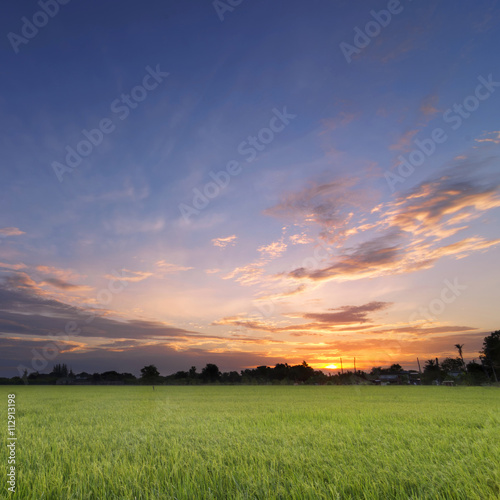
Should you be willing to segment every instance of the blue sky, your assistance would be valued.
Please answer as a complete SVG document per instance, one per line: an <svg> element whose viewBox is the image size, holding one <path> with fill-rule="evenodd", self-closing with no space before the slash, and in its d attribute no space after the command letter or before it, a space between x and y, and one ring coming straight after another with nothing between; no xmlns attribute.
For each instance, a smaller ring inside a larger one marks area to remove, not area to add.
<svg viewBox="0 0 500 500"><path fill-rule="evenodd" d="M495 328L498 291L500 95L500 69L494 48L500 44L498 1L402 2L244 1L227 9L211 2L80 2L72 0L65 5L30 1L9 5L2 17L0 120L2 139L0 218L0 375L14 375L20 366L45 371L55 362L68 362L74 369L134 371L153 361L164 373L216 361L222 369L237 369L283 361L309 361L317 369L356 355L360 367L400 363L413 368L417 357L455 356L453 345L460 341L469 360L476 357L483 337ZM76 168L67 164L68 150L83 152ZM78 325L61 335L71 321ZM42 5L54 15L44 17ZM353 58L344 55L348 43Z"/></svg>

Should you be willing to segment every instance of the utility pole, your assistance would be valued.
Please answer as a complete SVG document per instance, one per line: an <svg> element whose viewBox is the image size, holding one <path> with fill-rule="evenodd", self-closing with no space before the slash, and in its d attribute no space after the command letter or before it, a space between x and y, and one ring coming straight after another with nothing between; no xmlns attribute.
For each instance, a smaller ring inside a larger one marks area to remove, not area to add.
<svg viewBox="0 0 500 500"><path fill-rule="evenodd" d="M342 358L340 358L341 370L342 375L343 373L343 369Z"/></svg>
<svg viewBox="0 0 500 500"><path fill-rule="evenodd" d="M356 375L356 359L354 356L354 372Z"/></svg>

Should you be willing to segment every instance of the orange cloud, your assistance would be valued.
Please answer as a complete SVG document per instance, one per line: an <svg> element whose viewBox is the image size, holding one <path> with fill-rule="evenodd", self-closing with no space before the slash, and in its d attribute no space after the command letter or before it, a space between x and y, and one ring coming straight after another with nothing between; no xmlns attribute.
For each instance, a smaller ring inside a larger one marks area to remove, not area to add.
<svg viewBox="0 0 500 500"><path fill-rule="evenodd" d="M485 176L478 180L462 175L461 167L457 167L455 171L434 180L422 183L393 202L377 206L371 210L370 217L375 220L369 223L360 218L357 225L352 221L346 222L343 231L346 238L358 234L366 234L369 238L351 247L344 245L337 256L323 268L315 269L300 267L279 275L294 279L318 281L332 280L339 281L413 272L433 267L438 259L446 256L460 258L475 252L485 250L499 244L499 239L489 240L480 236L474 236L443 245L442 241L467 228L470 222L489 210L500 207L499 183ZM329 233L328 224L335 226L335 222L323 219L320 224L323 234Z"/></svg>
<svg viewBox="0 0 500 500"><path fill-rule="evenodd" d="M0 237L5 236L16 236L21 235L26 233L15 227L8 227L4 228L0 228Z"/></svg>
<svg viewBox="0 0 500 500"><path fill-rule="evenodd" d="M193 267L183 266L178 265L170 263L168 263L164 260L160 260L156 262L156 266L164 273L162 274L175 274L179 272L185 271L193 269Z"/></svg>
<svg viewBox="0 0 500 500"><path fill-rule="evenodd" d="M488 136L494 136L492 137L488 137L481 139L475 139L475 141L481 143L486 142L490 142L496 144L500 144L500 131L495 131L491 132L487 132L483 135Z"/></svg>
<svg viewBox="0 0 500 500"><path fill-rule="evenodd" d="M4 268L12 270L16 270L25 269L27 266L24 264L23 263L13 264L4 263L0 262L0 268Z"/></svg>
<svg viewBox="0 0 500 500"><path fill-rule="evenodd" d="M215 238L211 240L214 246L221 248L225 248L228 246L232 246L236 243L237 237L236 235L232 235L227 237L221 238Z"/></svg>
<svg viewBox="0 0 500 500"><path fill-rule="evenodd" d="M103 276L107 279L111 280L115 280L119 279L120 281L133 282L139 282L144 280L154 275L152 272L132 271L127 269L123 269L120 273L115 275L110 274Z"/></svg>
<svg viewBox="0 0 500 500"><path fill-rule="evenodd" d="M283 254L287 250L287 245L281 240L270 243L269 245L265 245L258 248L258 252L259 251L263 257L267 257L271 259L277 258Z"/></svg>

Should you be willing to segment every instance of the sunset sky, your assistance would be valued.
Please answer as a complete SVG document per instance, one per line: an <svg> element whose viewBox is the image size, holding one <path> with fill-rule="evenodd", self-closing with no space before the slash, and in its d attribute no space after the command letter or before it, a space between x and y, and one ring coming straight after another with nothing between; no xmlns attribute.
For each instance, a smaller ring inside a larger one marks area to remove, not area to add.
<svg viewBox="0 0 500 500"><path fill-rule="evenodd" d="M500 5L496 0L412 1L251 0L189 1L71 1L44 14L39 2L10 2L2 16L0 123L2 134L0 217L0 376L17 376L20 366L47 373L55 363L67 363L76 372L113 370L137 373L145 364L155 364L163 375L213 362L223 371L305 360L318 370L343 358L344 368L351 368L354 356L359 369L396 363L416 369L416 360L457 355L454 343L464 344L464 358L476 359L484 336L499 328L500 186Z"/></svg>

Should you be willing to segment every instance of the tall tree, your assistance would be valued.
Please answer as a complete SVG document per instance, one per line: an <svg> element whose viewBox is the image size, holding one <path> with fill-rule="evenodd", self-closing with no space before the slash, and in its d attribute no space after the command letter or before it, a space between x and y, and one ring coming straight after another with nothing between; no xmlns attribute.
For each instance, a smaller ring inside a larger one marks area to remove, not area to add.
<svg viewBox="0 0 500 500"><path fill-rule="evenodd" d="M463 362L460 358L456 357L458 358L446 358L441 364L441 369L445 372L450 372L450 371L454 372L458 372L463 370Z"/></svg>
<svg viewBox="0 0 500 500"><path fill-rule="evenodd" d="M217 365L208 363L202 370L201 375L201 377L204 381L209 382L215 382L219 380L221 376L221 373Z"/></svg>
<svg viewBox="0 0 500 500"><path fill-rule="evenodd" d="M480 351L481 355L480 357L484 364L488 366L492 370L495 382L498 382L496 371L500 366L500 330L497 330L484 338L483 345L483 349L484 350Z"/></svg>
<svg viewBox="0 0 500 500"><path fill-rule="evenodd" d="M155 365L148 365L141 369L141 378L146 379L151 379L159 376L160 374L158 370Z"/></svg>
<svg viewBox="0 0 500 500"><path fill-rule="evenodd" d="M431 383L435 380L439 382L441 375L439 364L437 358L435 359L430 359L425 362L423 373L423 378L427 383Z"/></svg>
<svg viewBox="0 0 500 500"><path fill-rule="evenodd" d="M455 344L455 346L457 349L463 365L464 369L466 369L466 367L463 356L463 350L464 344Z"/></svg>

